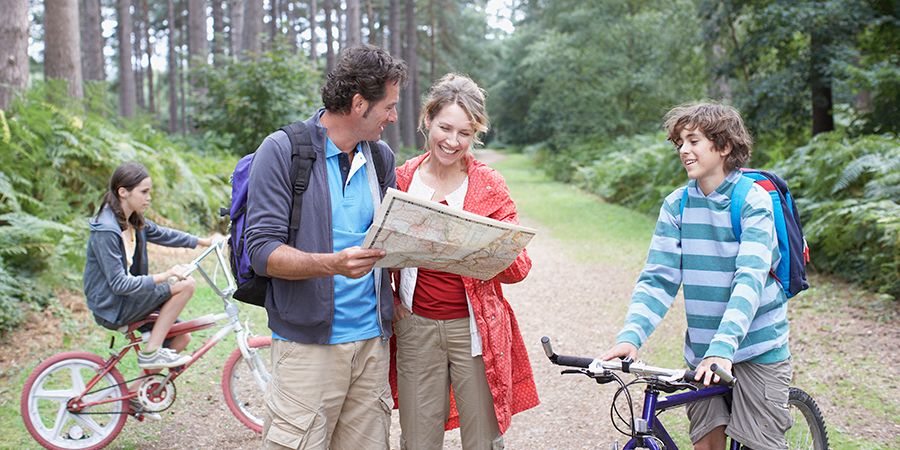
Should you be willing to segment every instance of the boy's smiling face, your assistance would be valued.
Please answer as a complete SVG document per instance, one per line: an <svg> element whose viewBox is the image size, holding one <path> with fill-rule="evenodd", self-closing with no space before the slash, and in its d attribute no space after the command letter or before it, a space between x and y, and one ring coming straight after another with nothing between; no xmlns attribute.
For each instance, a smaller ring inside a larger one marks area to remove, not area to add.
<svg viewBox="0 0 900 450"><path fill-rule="evenodd" d="M689 178L697 180L702 191L707 195L719 186L726 176L725 167L726 156L731 152L730 146L725 149L717 149L712 141L699 129L685 127L680 134L676 144L680 158Z"/></svg>

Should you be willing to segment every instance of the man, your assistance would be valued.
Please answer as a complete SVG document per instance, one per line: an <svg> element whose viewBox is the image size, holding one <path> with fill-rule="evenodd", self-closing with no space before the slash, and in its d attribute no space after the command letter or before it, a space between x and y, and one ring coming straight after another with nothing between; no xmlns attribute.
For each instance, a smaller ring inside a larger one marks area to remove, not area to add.
<svg viewBox="0 0 900 450"><path fill-rule="evenodd" d="M357 46L346 50L322 89L324 107L305 122L316 155L302 203L299 229L293 247L286 245L292 201L291 148L288 136L281 131L269 135L257 150L250 173L246 237L253 271L271 277L265 305L273 335L271 379L266 394L267 413L263 433L263 448L322 449L384 449L389 447L390 412L393 406L388 381L390 323L394 309L389 276L385 269L372 270L375 262L386 254L383 250L359 248L383 195L375 167L388 168L383 175L385 188L395 186L393 151L378 139L385 126L396 121L400 87L408 76L405 63L374 46Z"/></svg>

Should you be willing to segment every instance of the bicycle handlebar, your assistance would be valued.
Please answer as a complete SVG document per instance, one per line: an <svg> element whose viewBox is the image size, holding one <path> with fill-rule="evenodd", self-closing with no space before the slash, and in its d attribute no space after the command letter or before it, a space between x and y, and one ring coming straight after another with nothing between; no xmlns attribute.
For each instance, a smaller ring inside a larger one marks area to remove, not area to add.
<svg viewBox="0 0 900 450"><path fill-rule="evenodd" d="M224 299L230 296L236 288L235 282L231 274L224 252L224 247L229 237L226 235L212 244L192 261L188 265L189 269L181 277L186 277L198 269L202 276L218 295ZM201 262L212 253L215 253L218 266L226 280L226 285L224 289L220 289L205 271L201 267Z"/></svg>
<svg viewBox="0 0 900 450"><path fill-rule="evenodd" d="M549 337L543 336L541 340L545 353L552 363L559 365L582 368L595 375L600 374L607 370L611 370L634 374L640 377L656 377L668 382L694 381L695 371L687 369L670 369L652 366L639 362L634 362L629 359L621 360L616 359L607 361L603 361L593 358L562 355L556 354L552 348Z"/></svg>

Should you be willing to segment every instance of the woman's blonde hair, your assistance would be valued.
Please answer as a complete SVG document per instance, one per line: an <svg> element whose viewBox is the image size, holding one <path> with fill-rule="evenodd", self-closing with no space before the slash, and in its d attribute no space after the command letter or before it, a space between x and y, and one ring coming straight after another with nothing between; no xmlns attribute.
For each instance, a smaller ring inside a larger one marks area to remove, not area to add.
<svg viewBox="0 0 900 450"><path fill-rule="evenodd" d="M485 101L485 92L471 79L463 75L452 73L448 73L435 83L430 89L422 110L419 122L419 131L427 137L427 129L426 122L430 123L439 112L446 106L450 104L456 104L467 114L475 132L473 139L476 145L482 144L480 137L489 129L489 121L486 110Z"/></svg>

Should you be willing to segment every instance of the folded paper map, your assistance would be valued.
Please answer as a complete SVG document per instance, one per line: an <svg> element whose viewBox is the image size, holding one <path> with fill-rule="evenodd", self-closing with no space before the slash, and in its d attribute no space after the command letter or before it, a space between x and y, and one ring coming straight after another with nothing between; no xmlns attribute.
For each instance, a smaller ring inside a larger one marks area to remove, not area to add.
<svg viewBox="0 0 900 450"><path fill-rule="evenodd" d="M388 253L375 266L394 268L420 267L452 273L484 280L492 278L510 266L520 252L536 234L535 229L498 221L431 201L422 199L394 189L389 189L364 240L363 247L384 249Z"/></svg>

